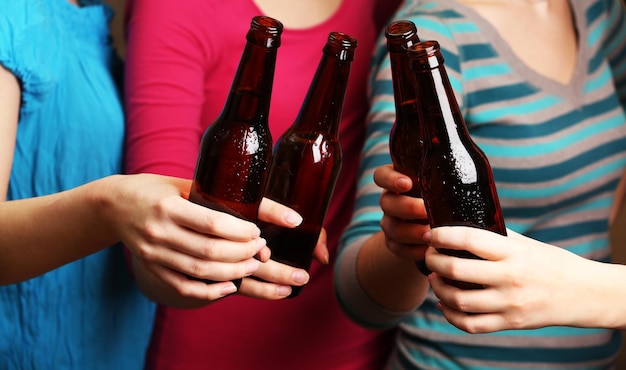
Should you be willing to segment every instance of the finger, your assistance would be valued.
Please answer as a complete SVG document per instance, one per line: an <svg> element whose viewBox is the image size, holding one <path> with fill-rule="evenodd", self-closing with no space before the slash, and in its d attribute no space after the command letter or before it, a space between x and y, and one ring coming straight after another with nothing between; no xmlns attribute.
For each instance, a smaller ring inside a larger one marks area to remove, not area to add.
<svg viewBox="0 0 626 370"><path fill-rule="evenodd" d="M427 220L427 215L423 200L420 198L415 198L386 191L381 196L379 202L381 208L385 214L404 219L413 220Z"/></svg>
<svg viewBox="0 0 626 370"><path fill-rule="evenodd" d="M163 211L169 210L168 215L172 221L179 225L203 234L213 235L219 237L236 241L245 241L257 238L260 234L260 230L254 223L244 220L223 212L218 211L190 202L178 197L179 198L168 198L167 201L176 202L174 205L162 205Z"/></svg>
<svg viewBox="0 0 626 370"><path fill-rule="evenodd" d="M265 246L255 255L255 258L262 262L266 262L270 259L271 255L271 251L269 247Z"/></svg>
<svg viewBox="0 0 626 370"><path fill-rule="evenodd" d="M440 274L434 272L429 275L429 281L434 294L438 297L443 304L458 311L469 313L488 313L501 312L505 310L505 300L500 293L495 290L488 287L481 289L460 289L447 283Z"/></svg>
<svg viewBox="0 0 626 370"><path fill-rule="evenodd" d="M449 307L441 303L437 306L443 314L447 321L456 327L471 334L486 333L503 330L508 328L505 321L502 316L496 313L488 314L470 314L459 311Z"/></svg>
<svg viewBox="0 0 626 370"><path fill-rule="evenodd" d="M427 245L407 244L399 243L395 241L390 239L386 239L386 244L387 248L397 256L403 259L408 259L416 261L425 260L425 252L428 247Z"/></svg>
<svg viewBox="0 0 626 370"><path fill-rule="evenodd" d="M152 266L149 270L166 284L172 288L179 294L184 297L209 301L213 301L234 293L238 290L233 283L229 281L212 283L212 284L191 280L179 273L160 266Z"/></svg>
<svg viewBox="0 0 626 370"><path fill-rule="evenodd" d="M262 221L267 222L281 226L290 227L296 227L302 223L302 217L297 212L290 208L268 198L263 198L259 210L259 219Z"/></svg>
<svg viewBox="0 0 626 370"><path fill-rule="evenodd" d="M309 275L305 270L293 267L270 259L268 262L262 264L254 274L254 276L268 282L282 285L297 286L301 286L309 282Z"/></svg>
<svg viewBox="0 0 626 370"><path fill-rule="evenodd" d="M199 258L167 248L152 248L148 254L144 254L136 257L141 260L152 265L160 265L194 277L219 281L231 280L252 274L260 267L261 262L253 258L254 254L248 257L240 258L240 254L235 254L236 258L224 253L218 253L225 258L213 259ZM222 249L237 249L237 245L230 247L225 247ZM228 245L229 241L224 241L222 245Z"/></svg>
<svg viewBox="0 0 626 370"><path fill-rule="evenodd" d="M385 234L386 238L392 239L395 243L407 244L426 245L423 236L430 229L429 225L406 221L405 219L384 215L380 223L381 227Z"/></svg>
<svg viewBox="0 0 626 370"><path fill-rule="evenodd" d="M412 186L412 182L410 178L394 170L392 165L388 164L389 165L382 165L375 169L374 174L374 182L379 186L389 191L396 193L403 193L411 190Z"/></svg>
<svg viewBox="0 0 626 370"><path fill-rule="evenodd" d="M276 300L285 298L291 294L292 290L291 286L271 283L251 278L244 278L241 286L238 292L241 295L249 297L270 300Z"/></svg>
<svg viewBox="0 0 626 370"><path fill-rule="evenodd" d="M460 250L465 250L474 254L484 259L495 261L505 258L508 254L507 249L507 245L511 243L510 239L497 233L478 228L459 226L441 226L431 230L429 243L436 248L440 248Z"/></svg>
<svg viewBox="0 0 626 370"><path fill-rule="evenodd" d="M498 285L504 279L509 275L505 271L502 271L500 266L494 262L477 259L463 258L452 256L442 253L431 246L426 252L426 263L428 268L442 276L452 280L486 286Z"/></svg>
<svg viewBox="0 0 626 370"><path fill-rule="evenodd" d="M227 262L235 262L250 258L258 253L264 248L266 248L266 240L262 238L257 238L243 242L239 242L216 237L211 237L193 232L191 230L183 228L166 228L155 230L150 239L138 244L132 240L134 252L144 259L151 260L155 259L166 260L177 255L186 255L207 260L213 260Z"/></svg>
<svg viewBox="0 0 626 370"><path fill-rule="evenodd" d="M326 230L322 227L318 241L313 252L313 255L316 260L325 265L329 265L329 253L327 245L327 237Z"/></svg>

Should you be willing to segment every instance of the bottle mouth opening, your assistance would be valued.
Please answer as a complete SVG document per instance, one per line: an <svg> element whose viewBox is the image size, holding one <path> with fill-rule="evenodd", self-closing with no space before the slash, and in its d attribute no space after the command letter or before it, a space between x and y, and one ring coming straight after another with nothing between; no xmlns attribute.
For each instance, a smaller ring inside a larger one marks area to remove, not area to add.
<svg viewBox="0 0 626 370"><path fill-rule="evenodd" d="M438 42L434 40L428 40L426 41L418 42L408 48L407 53L408 53L412 63L412 68L415 70L435 68L444 62L443 57L440 51L440 46Z"/></svg>
<svg viewBox="0 0 626 370"><path fill-rule="evenodd" d="M283 29L283 24L276 19L266 16L257 16L252 19L251 24L251 29L257 31L261 30L270 35L274 36L278 36L282 33Z"/></svg>
<svg viewBox="0 0 626 370"><path fill-rule="evenodd" d="M434 40L428 40L426 41L419 42L415 44L408 48L409 53L415 56L433 55L441 48L438 42Z"/></svg>
<svg viewBox="0 0 626 370"><path fill-rule="evenodd" d="M358 40L350 35L340 32L330 32L328 37L327 42L323 50L325 54L330 55L336 55L340 61L354 61L354 56L355 50L358 44Z"/></svg>
<svg viewBox="0 0 626 370"><path fill-rule="evenodd" d="M386 27L385 32L385 36L387 40L387 50L393 53L402 53L406 52L407 48L417 42L419 42L419 38L417 34L417 29L414 23L408 20L399 20L393 22Z"/></svg>
<svg viewBox="0 0 626 370"><path fill-rule="evenodd" d="M276 19L266 16L257 16L252 19L249 33L248 31L247 40L256 44L258 44L268 48L278 48L280 45L280 37L283 31L283 24Z"/></svg>
<svg viewBox="0 0 626 370"><path fill-rule="evenodd" d="M398 20L400 21L395 21L388 25L385 31L385 36L388 38L402 38L407 39L417 33L416 25L412 22L407 20Z"/></svg>

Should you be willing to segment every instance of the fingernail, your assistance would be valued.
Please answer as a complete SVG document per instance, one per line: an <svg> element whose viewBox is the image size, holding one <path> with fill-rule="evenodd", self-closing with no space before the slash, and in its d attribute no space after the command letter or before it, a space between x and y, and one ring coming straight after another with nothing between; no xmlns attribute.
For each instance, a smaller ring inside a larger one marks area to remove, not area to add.
<svg viewBox="0 0 626 370"><path fill-rule="evenodd" d="M277 287L277 295L281 297L285 297L289 295L289 293L290 295L292 290L290 286L284 286L282 285Z"/></svg>
<svg viewBox="0 0 626 370"><path fill-rule="evenodd" d="M266 239L262 238L257 238L256 241L256 246L260 249L266 245L267 243Z"/></svg>
<svg viewBox="0 0 626 370"><path fill-rule="evenodd" d="M235 285L231 283L232 284L227 285L222 288L220 294L221 292L222 296L226 296L234 293L237 292L237 289Z"/></svg>
<svg viewBox="0 0 626 370"><path fill-rule="evenodd" d="M402 188L407 188L411 186L411 184L409 180L403 177L397 180L397 185Z"/></svg>
<svg viewBox="0 0 626 370"><path fill-rule="evenodd" d="M261 261L260 263L258 260L253 259L246 263L246 274L249 275L257 271L260 266Z"/></svg>
<svg viewBox="0 0 626 370"><path fill-rule="evenodd" d="M436 308L440 311L442 311L442 304L440 301L436 303Z"/></svg>
<svg viewBox="0 0 626 370"><path fill-rule="evenodd" d="M300 225L303 220L303 219L297 212L293 211L285 211L283 218L286 222L294 226L296 226Z"/></svg>
<svg viewBox="0 0 626 370"><path fill-rule="evenodd" d="M307 283L309 279L309 275L306 272L302 271L297 271L293 273L293 281L298 284L303 284Z"/></svg>
<svg viewBox="0 0 626 370"><path fill-rule="evenodd" d="M330 261L329 259L329 255L327 251L326 251L323 256L323 263L324 265L328 265Z"/></svg>
<svg viewBox="0 0 626 370"><path fill-rule="evenodd" d="M252 233L251 237L253 238L257 238L261 235L261 231L258 227L254 227L252 231Z"/></svg>
<svg viewBox="0 0 626 370"><path fill-rule="evenodd" d="M430 231L425 232L422 237L423 241L428 244L431 242L432 234L433 233L429 230Z"/></svg>

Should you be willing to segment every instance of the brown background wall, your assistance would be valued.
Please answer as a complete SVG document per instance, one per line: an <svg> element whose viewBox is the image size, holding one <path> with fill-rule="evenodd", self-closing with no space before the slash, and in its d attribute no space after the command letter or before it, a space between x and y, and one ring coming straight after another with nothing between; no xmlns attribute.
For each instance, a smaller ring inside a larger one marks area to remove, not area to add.
<svg viewBox="0 0 626 370"><path fill-rule="evenodd" d="M113 8L116 14L112 21L111 27L112 29L112 35L116 46L121 55L123 56L125 52L124 38L123 29L123 19L125 0L105 0L105 2L109 3Z"/></svg>
<svg viewBox="0 0 626 370"><path fill-rule="evenodd" d="M617 227L614 227L612 238L613 236L614 256L616 261L626 264L626 212L622 211L616 223ZM125 50L124 42L123 23L124 0L108 0L107 2L114 8L116 15L112 23L112 33L116 47L118 48L120 55L124 56ZM624 343L618 369L626 369L626 332L624 332Z"/></svg>

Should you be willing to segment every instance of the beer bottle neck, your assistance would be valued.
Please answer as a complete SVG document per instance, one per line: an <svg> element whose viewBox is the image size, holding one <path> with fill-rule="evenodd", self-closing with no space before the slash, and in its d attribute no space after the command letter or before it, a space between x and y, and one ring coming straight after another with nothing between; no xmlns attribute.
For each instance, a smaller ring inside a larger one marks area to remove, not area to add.
<svg viewBox="0 0 626 370"><path fill-rule="evenodd" d="M322 131L337 135L341 118L345 96L347 88L351 66L357 41L346 35L330 33L329 40L324 48L324 52L308 91L300 112L295 122L294 129L313 132Z"/></svg>
<svg viewBox="0 0 626 370"><path fill-rule="evenodd" d="M450 142L465 142L470 138L446 71L441 53L438 47L423 53L410 52L414 75L419 114L420 118L425 126L428 137L428 143L434 140Z"/></svg>
<svg viewBox="0 0 626 370"><path fill-rule="evenodd" d="M413 22L406 20L398 20L389 24L385 30L385 35L387 42L387 50L389 54L392 77L392 84L394 95L394 100L396 111L396 124L404 124L415 120L416 110L416 96L413 73L411 69L411 62L408 53L408 48L420 41L418 36L416 27Z"/></svg>
<svg viewBox="0 0 626 370"><path fill-rule="evenodd" d="M400 52L389 52L394 97L394 101L396 113L396 122L403 123L409 121L416 111L416 95L413 71L412 73L410 60L405 49Z"/></svg>
<svg viewBox="0 0 626 370"><path fill-rule="evenodd" d="M269 110L274 76L277 52L278 41L271 42L272 38L265 38L265 44L256 44L249 39L244 50L226 102L221 117L229 120L252 121L257 121L259 117L265 117L266 122Z"/></svg>

